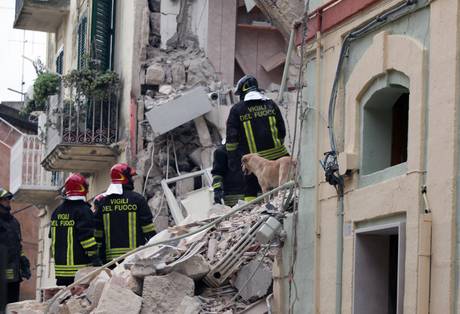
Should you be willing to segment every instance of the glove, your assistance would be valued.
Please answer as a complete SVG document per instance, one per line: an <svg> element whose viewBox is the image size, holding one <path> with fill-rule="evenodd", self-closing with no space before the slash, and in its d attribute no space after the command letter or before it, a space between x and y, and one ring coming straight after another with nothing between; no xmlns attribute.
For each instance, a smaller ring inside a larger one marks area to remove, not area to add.
<svg viewBox="0 0 460 314"><path fill-rule="evenodd" d="M91 265L94 266L102 266L103 264L103 263L99 256L97 254L95 255L91 257L90 256Z"/></svg>
<svg viewBox="0 0 460 314"><path fill-rule="evenodd" d="M214 189L214 201L215 203L222 204L222 200L224 196L224 191L220 188L216 189Z"/></svg>
<svg viewBox="0 0 460 314"><path fill-rule="evenodd" d="M23 255L20 258L20 277L25 279L27 280L31 278L30 263L27 257Z"/></svg>

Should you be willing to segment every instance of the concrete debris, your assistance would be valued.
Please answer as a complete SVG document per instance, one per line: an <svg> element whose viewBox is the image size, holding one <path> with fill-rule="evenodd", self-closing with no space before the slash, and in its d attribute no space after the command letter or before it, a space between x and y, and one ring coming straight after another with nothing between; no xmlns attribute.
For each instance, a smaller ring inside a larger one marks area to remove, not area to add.
<svg viewBox="0 0 460 314"><path fill-rule="evenodd" d="M206 276L210 270L210 265L201 254L197 254L182 262L174 266L172 270L187 276L195 280L199 280Z"/></svg>
<svg viewBox="0 0 460 314"><path fill-rule="evenodd" d="M241 268L237 274L234 285L238 290L241 297L247 301L255 301L263 296L267 295L268 290L271 285L272 281L272 274L271 269L267 269L262 265L259 266L259 261L254 260L249 263Z"/></svg>
<svg viewBox="0 0 460 314"><path fill-rule="evenodd" d="M143 278L149 276L155 275L156 273L156 269L154 265L152 260L148 259L141 259L136 262L130 269L133 276L139 278Z"/></svg>
<svg viewBox="0 0 460 314"><path fill-rule="evenodd" d="M142 298L140 297L130 290L122 287L114 283L108 283L105 287L103 291L98 305L94 313L97 314L122 314L131 313L135 314L140 312L142 304Z"/></svg>
<svg viewBox="0 0 460 314"><path fill-rule="evenodd" d="M24 301L15 303L11 303L7 305L6 312L8 314L44 314L46 310L46 304L37 302L38 301L32 300L27 300L29 301Z"/></svg>
<svg viewBox="0 0 460 314"><path fill-rule="evenodd" d="M142 280L136 277L140 277L135 275L132 269L130 270L132 271L126 270L120 272L114 273L111 279L110 278L110 283L116 284L124 288L126 288L130 290L138 295L142 295Z"/></svg>
<svg viewBox="0 0 460 314"><path fill-rule="evenodd" d="M258 313L259 309L265 310L265 299L271 293L273 260L278 251L276 247L271 247L263 257L262 252L266 252L266 247L255 240L255 236L243 247L240 242L253 233L253 229L263 224L267 219L266 212L275 210L268 206L256 206L250 209L239 212L217 224L212 228L200 232L192 236L161 246L154 246L129 256L113 270L105 269L79 287L78 293L66 293L51 304L48 313L57 314L90 313L99 314L112 313L175 314L184 313L195 314L208 312L217 313ZM212 207L205 219L197 220L186 218L183 224L169 227L150 239L149 244L194 231L202 226L211 219L227 213L232 209L223 205ZM8 305L9 313L46 313L46 303L29 302ZM221 274L226 279L217 278L209 284L208 276L216 270L216 266L223 267ZM238 260L231 264L228 256L238 256ZM79 272L79 277L84 276L91 268ZM282 201L276 198L273 202L278 208Z"/></svg>
<svg viewBox="0 0 460 314"><path fill-rule="evenodd" d="M147 68L147 70L145 78L145 82L146 84L159 85L163 83L165 79L165 70L164 70L162 65L160 64L154 63Z"/></svg>
<svg viewBox="0 0 460 314"><path fill-rule="evenodd" d="M178 308L176 309L175 314L199 314L201 311L201 304L197 298L193 297L185 296L182 300Z"/></svg>
<svg viewBox="0 0 460 314"><path fill-rule="evenodd" d="M99 273L97 277L90 283L89 287L86 292L87 297L91 303L92 307L93 310L97 305L98 304L105 286L109 281L110 280L110 276L105 271L100 273Z"/></svg>
<svg viewBox="0 0 460 314"><path fill-rule="evenodd" d="M159 93L165 95L169 95L173 93L173 87L170 85L161 85L159 88Z"/></svg>
<svg viewBox="0 0 460 314"><path fill-rule="evenodd" d="M195 286L193 280L186 276L175 272L169 274L164 276L149 276L144 279L143 294L142 314L173 314L177 313L177 309L181 306L182 300L187 296L191 297L194 296L194 292Z"/></svg>

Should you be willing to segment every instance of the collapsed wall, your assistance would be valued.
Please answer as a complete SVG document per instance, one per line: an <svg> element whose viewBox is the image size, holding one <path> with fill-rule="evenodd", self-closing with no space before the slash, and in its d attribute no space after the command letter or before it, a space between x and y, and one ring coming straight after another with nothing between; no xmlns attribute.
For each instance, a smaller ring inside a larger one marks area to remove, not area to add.
<svg viewBox="0 0 460 314"><path fill-rule="evenodd" d="M187 11L186 1L180 1L181 12L177 17L177 34L168 40L168 44L165 49L161 48L161 3L157 0L150 0L144 12L145 23L144 37L146 46L143 51L143 56L141 79L141 96L138 104L144 107L144 114L157 107L164 106L183 96L183 94L197 86L203 86L208 93L214 92L217 96L212 100L213 112L207 115L207 120L202 117L194 117L163 134L156 134L145 117L142 123L143 137L143 150L138 153L137 171L143 175L142 190L155 217L157 232L162 230L173 224L171 220L160 184L162 180L196 171L211 166L212 154L214 148L222 141L223 130L223 123L226 118L225 113L233 101L225 96L231 88L218 79L214 69L205 54L198 46L198 41L195 35L188 32ZM172 189L177 197L201 186L201 182L193 179L173 185ZM170 117L166 108L164 119L175 119ZM187 106L196 106L191 99ZM187 111L186 107L182 110Z"/></svg>

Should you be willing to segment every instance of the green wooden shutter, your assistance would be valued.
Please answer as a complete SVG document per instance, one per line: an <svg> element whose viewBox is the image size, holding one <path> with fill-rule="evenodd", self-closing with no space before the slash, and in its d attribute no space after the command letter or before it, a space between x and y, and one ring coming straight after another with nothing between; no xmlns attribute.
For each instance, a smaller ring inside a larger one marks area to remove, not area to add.
<svg viewBox="0 0 460 314"><path fill-rule="evenodd" d="M114 8L114 0L93 0L91 27L91 47L92 59L99 61L100 70L105 70L112 69L112 58L113 36Z"/></svg>
<svg viewBox="0 0 460 314"><path fill-rule="evenodd" d="M86 54L87 46L86 48L87 36L87 18L85 15L81 20L78 27L78 63L77 65L78 69L82 69L85 65L84 55Z"/></svg>
<svg viewBox="0 0 460 314"><path fill-rule="evenodd" d="M56 59L56 73L62 75L63 73L63 66L64 50L62 49L59 53Z"/></svg>

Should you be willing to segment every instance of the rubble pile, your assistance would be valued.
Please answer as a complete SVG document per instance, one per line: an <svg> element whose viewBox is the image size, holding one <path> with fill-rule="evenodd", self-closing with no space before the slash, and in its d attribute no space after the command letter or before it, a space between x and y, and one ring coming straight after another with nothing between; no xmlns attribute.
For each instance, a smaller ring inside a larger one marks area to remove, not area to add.
<svg viewBox="0 0 460 314"><path fill-rule="evenodd" d="M272 286L272 264L277 251L277 244L265 245L247 237L251 230L263 222L269 217L265 214L271 210L266 206L258 206L238 213L209 228L188 237L167 244L148 248L130 256L112 270L104 269L82 284L49 301L42 303L29 301L10 305L7 313L44 313L65 314L70 313L93 314L112 313L173 314L186 313L190 314L207 313L244 313L249 308L262 306L266 310L266 299L270 295ZM221 205L214 207L207 219L200 221L194 221L162 231L148 242L152 243L171 238L196 230L215 218L229 212L230 208ZM77 272L76 280L84 276L96 268L89 267ZM233 256L240 256L234 264L225 264ZM239 249L241 240L248 244L243 251ZM216 275L217 271L221 272L223 279ZM227 276L224 268L230 269Z"/></svg>

